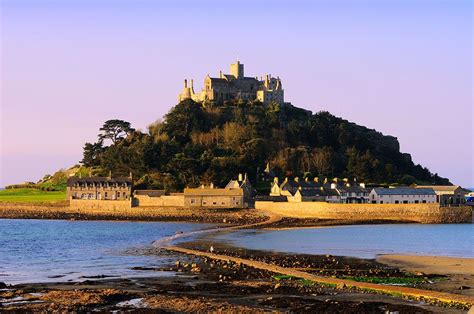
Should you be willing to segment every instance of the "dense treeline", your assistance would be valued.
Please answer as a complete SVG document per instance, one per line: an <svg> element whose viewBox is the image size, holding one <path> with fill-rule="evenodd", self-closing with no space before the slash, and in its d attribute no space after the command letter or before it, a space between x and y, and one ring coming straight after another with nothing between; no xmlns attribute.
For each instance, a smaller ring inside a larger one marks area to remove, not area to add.
<svg viewBox="0 0 474 314"><path fill-rule="evenodd" d="M401 153L397 139L333 116L327 112L313 113L290 105L281 106L277 104L263 105L257 102L228 102L222 105L207 104L205 107L188 99L173 107L162 121L158 121L148 127L148 133L134 130L127 121L109 120L102 126L97 143L85 143L83 164L97 169L96 174L105 174L112 170L114 175L128 175L131 171L142 187L164 188L171 191L210 182L222 185L239 172L246 172L253 181L269 162L276 176L295 176L348 177L371 183L395 183L410 184L415 182L424 183L449 184L448 180L432 174L429 170L412 162L410 155Z"/></svg>

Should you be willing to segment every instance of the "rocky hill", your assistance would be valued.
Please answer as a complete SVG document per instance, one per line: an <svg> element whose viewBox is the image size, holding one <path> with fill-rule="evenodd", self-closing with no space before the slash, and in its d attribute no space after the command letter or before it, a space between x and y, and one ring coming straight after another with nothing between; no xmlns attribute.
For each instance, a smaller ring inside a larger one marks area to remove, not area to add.
<svg viewBox="0 0 474 314"><path fill-rule="evenodd" d="M227 102L221 105L209 104L205 106L187 99L173 107L163 120L152 123L146 132L135 131L126 121L110 120L102 128L97 142L85 144L83 164L94 168L96 173L119 175L127 175L132 172L139 186L179 190L185 186L196 186L202 183L224 184L238 173L247 173L254 182L261 179L267 163L276 176L345 177L376 184L409 184L414 183L449 184L449 180L432 173L423 166L414 164L409 154L400 152L398 139L334 116L327 112L314 113L288 104L284 105L272 104L265 106L258 102Z"/></svg>

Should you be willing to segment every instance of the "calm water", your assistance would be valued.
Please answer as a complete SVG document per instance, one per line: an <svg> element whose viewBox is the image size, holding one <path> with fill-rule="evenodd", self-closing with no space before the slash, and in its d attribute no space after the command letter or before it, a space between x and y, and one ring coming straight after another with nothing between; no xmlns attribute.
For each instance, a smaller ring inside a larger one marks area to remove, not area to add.
<svg viewBox="0 0 474 314"><path fill-rule="evenodd" d="M134 251L149 248L154 240L173 235L178 231L184 232L208 227L211 225L182 223L142 222L73 221L55 220L18 220L0 219L0 281L5 283L46 282L50 281L85 280L82 276L90 276L105 275L123 277L132 277L157 275L161 272L132 271L130 267L139 266L157 267L171 261L171 257L141 254L130 254L130 248Z"/></svg>
<svg viewBox="0 0 474 314"><path fill-rule="evenodd" d="M474 224L441 224L433 225L411 224L396 224L394 225L362 225L316 228L273 231L257 230L245 230L217 235L216 241L223 242L244 248L285 252L315 254L326 254L364 258L373 258L380 254L391 254L395 253L421 255L432 255L474 258Z"/></svg>

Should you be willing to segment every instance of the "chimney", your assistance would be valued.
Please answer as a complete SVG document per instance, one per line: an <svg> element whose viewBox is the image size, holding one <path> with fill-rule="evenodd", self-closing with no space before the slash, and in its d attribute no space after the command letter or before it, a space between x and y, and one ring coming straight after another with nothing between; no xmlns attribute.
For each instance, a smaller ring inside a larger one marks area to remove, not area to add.
<svg viewBox="0 0 474 314"><path fill-rule="evenodd" d="M331 189L335 189L336 187L336 183L331 183Z"/></svg>
<svg viewBox="0 0 474 314"><path fill-rule="evenodd" d="M239 173L238 178L239 183L240 182L243 181L243 178L241 173Z"/></svg>
<svg viewBox="0 0 474 314"><path fill-rule="evenodd" d="M294 180L295 182L299 182L299 178L297 177L295 177Z"/></svg>
<svg viewBox="0 0 474 314"><path fill-rule="evenodd" d="M191 86L189 87L193 88L193 79L191 79L190 83L191 81Z"/></svg>
<svg viewBox="0 0 474 314"><path fill-rule="evenodd" d="M285 178L284 182L288 182L288 177L285 177Z"/></svg>
<svg viewBox="0 0 474 314"><path fill-rule="evenodd" d="M209 188L214 189L214 185L211 181L210 186L211 187Z"/></svg>
<svg viewBox="0 0 474 314"><path fill-rule="evenodd" d="M279 178L278 177L274 177L273 182L276 184L280 183L279 182Z"/></svg>
<svg viewBox="0 0 474 314"><path fill-rule="evenodd" d="M305 182L309 182L309 178L307 176L305 179Z"/></svg>
<svg viewBox="0 0 474 314"><path fill-rule="evenodd" d="M108 178L109 180L112 179L112 172L110 169L109 172Z"/></svg>
<svg viewBox="0 0 474 314"><path fill-rule="evenodd" d="M184 88L187 88L187 79L185 79L184 82Z"/></svg>
<svg viewBox="0 0 474 314"><path fill-rule="evenodd" d="M319 178L317 177L315 177L314 180L314 182L318 183L319 182Z"/></svg>
<svg viewBox="0 0 474 314"><path fill-rule="evenodd" d="M130 170L129 177L131 180L133 178L132 173Z"/></svg>
<svg viewBox="0 0 474 314"><path fill-rule="evenodd" d="M223 76L222 71L219 71L219 78L222 78Z"/></svg>

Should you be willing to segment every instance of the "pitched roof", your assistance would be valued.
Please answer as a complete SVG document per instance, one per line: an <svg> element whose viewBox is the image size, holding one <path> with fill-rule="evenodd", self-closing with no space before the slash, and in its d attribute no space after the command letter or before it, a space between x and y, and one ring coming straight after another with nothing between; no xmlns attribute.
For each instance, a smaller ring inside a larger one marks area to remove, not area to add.
<svg viewBox="0 0 474 314"><path fill-rule="evenodd" d="M432 186L417 186L414 188L421 189L426 188L430 188L436 191L442 191L453 192L457 189L461 187L456 185L450 186L438 186L434 185Z"/></svg>
<svg viewBox="0 0 474 314"><path fill-rule="evenodd" d="M223 189L219 188L185 188L184 191L184 195L187 196L239 196L243 195L243 189L239 188L235 189L231 188L227 188Z"/></svg>
<svg viewBox="0 0 474 314"><path fill-rule="evenodd" d="M374 188L373 190L379 195L435 195L434 189L430 188L378 188Z"/></svg>
<svg viewBox="0 0 474 314"><path fill-rule="evenodd" d="M135 190L134 193L134 195L146 195L152 197L161 197L159 196L165 195L165 190Z"/></svg>
<svg viewBox="0 0 474 314"><path fill-rule="evenodd" d="M102 183L117 183L121 184L126 183L127 185L131 185L132 181L132 179L128 177L118 177L114 178L104 177L85 177L81 178L77 177L69 177L67 181L67 186L72 186L77 183L80 184Z"/></svg>

